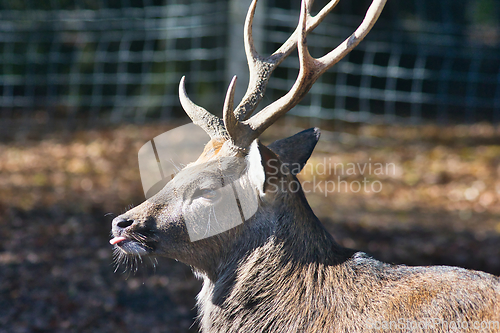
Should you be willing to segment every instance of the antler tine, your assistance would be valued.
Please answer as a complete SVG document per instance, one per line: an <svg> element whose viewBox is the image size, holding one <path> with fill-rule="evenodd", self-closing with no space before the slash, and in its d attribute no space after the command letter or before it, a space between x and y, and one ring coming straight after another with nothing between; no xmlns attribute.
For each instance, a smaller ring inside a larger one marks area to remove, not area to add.
<svg viewBox="0 0 500 333"><path fill-rule="evenodd" d="M315 0L310 0L306 5L306 28L305 35L306 35L317 27L323 20L327 15L341 0L332 0L326 5L325 5L317 15L313 16L310 15L310 9L314 1ZM294 32L284 44L276 51L270 57L278 57L281 55L286 55L281 58L279 63L277 65L283 61L295 48L297 44L298 37L301 33L301 29L300 23Z"/></svg>
<svg viewBox="0 0 500 333"><path fill-rule="evenodd" d="M373 0L373 1L366 13L365 17L360 25L353 34L333 50L324 56L318 59L318 62L322 63L322 70L320 75L334 65L344 57L355 47L360 43L372 28L378 19L384 7L386 0Z"/></svg>
<svg viewBox="0 0 500 333"><path fill-rule="evenodd" d="M314 83L324 72L335 64L351 51L367 34L371 29L377 20L387 0L373 0L367 12L363 21L353 34L337 47L326 55L318 59L312 58L309 54L306 43L308 10L305 1L302 4L300 20L298 28L300 27L298 46L299 50L299 57L300 65L299 74L294 84L288 93L262 110L251 118L241 123L241 127L246 129L247 136L239 141L245 141L247 144L257 137L281 116L283 115L300 102L310 89Z"/></svg>
<svg viewBox="0 0 500 333"><path fill-rule="evenodd" d="M298 36L300 31L299 26L280 48L268 57L263 57L258 54L255 48L252 32L252 25L257 3L257 0L253 0L248 10L244 28L244 38L245 50L249 67L250 76L247 90L243 98L234 111L236 118L240 121L248 119L254 111L259 103L262 99L270 76L274 70L296 47ZM310 0L307 6L306 27L305 31L306 35L317 26L336 5L341 0L331 0L316 16L312 17L309 11L314 0Z"/></svg>
<svg viewBox="0 0 500 333"><path fill-rule="evenodd" d="M246 93L234 111L236 119L240 121L248 118L255 109L263 97L266 85L270 75L276 66L266 58L261 57L256 50L253 38L252 27L255 11L257 4L257 0L253 0L248 10L244 26L244 44L247 61L249 68L249 81Z"/></svg>
<svg viewBox="0 0 500 333"><path fill-rule="evenodd" d="M179 86L179 98L182 106L184 110L193 122L195 124L202 128L212 139L217 138L227 138L228 134L224 127L223 121L218 117L212 114L205 109L197 105L188 98L185 86L185 75L181 79Z"/></svg>
<svg viewBox="0 0 500 333"><path fill-rule="evenodd" d="M241 128L238 126L239 122L236 118L233 111L234 101L234 96L237 78L238 77L234 76L228 88L225 99L224 103L223 112L223 119L226 130L228 133L230 138L237 138L241 136Z"/></svg>

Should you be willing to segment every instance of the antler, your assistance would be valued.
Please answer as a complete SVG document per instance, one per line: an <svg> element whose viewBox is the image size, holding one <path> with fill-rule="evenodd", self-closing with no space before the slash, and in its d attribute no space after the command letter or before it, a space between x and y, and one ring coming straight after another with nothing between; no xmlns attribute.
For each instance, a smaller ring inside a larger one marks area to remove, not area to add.
<svg viewBox="0 0 500 333"><path fill-rule="evenodd" d="M251 28L255 11L257 0L253 0L248 12L245 24L245 49L249 66L250 76L248 88L242 100L233 112L232 110L236 78L233 78L226 95L226 101L224 107L224 121L212 115L202 108L197 106L188 99L183 88L182 91L181 102L183 106L188 105L190 109L186 111L195 124L199 124L209 135L229 137L234 145L245 148L266 129L279 118L300 102L320 76L344 57L366 36L377 20L387 0L373 0L362 23L351 36L329 53L318 59L311 57L307 48L306 41L307 34L314 29L335 6L340 0L332 0L314 17L310 15L310 10L313 0L302 0L299 23L295 31L281 47L270 56L265 58L259 55L255 50ZM279 99L266 107L248 120L262 98L270 76L274 70L293 50L297 46L299 56L299 74L290 91ZM181 79L180 94L184 84L184 79ZM206 120L204 124L200 123Z"/></svg>
<svg viewBox="0 0 500 333"><path fill-rule="evenodd" d="M197 105L190 100L185 89L185 75L181 79L179 86L179 96L182 107L193 122L195 124L201 127L212 139L217 138L229 138L229 137L222 120L216 116L212 114L205 109Z"/></svg>
<svg viewBox="0 0 500 333"><path fill-rule="evenodd" d="M252 32L252 25L257 3L257 0L253 0L248 10L244 28L244 39L245 51L249 68L250 76L247 90L242 100L234 111L237 119L241 121L248 119L254 111L263 97L268 82L271 74L296 47L299 34L303 33L300 23L294 32L282 46L271 55L267 57L263 57L256 52ZM305 36L316 27L337 4L341 0L332 0L314 17L310 15L309 9L305 18L306 22ZM311 8L314 0L308 0L307 9Z"/></svg>

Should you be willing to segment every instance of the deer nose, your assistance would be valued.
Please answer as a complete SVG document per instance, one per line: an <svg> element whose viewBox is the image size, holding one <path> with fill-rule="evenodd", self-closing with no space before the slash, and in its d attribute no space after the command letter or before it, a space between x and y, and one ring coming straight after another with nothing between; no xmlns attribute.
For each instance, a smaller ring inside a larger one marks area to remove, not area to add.
<svg viewBox="0 0 500 333"><path fill-rule="evenodd" d="M122 229L124 229L130 226L134 223L134 220L123 216L119 216L114 219L113 220L112 225L113 223L113 228Z"/></svg>

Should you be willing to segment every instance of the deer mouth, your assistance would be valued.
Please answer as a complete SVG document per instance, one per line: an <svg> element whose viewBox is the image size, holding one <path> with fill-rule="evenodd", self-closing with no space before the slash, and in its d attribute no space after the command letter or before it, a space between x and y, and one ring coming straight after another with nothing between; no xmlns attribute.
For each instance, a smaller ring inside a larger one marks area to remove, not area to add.
<svg viewBox="0 0 500 333"><path fill-rule="evenodd" d="M142 234L134 234L128 235L124 235L116 236L109 241L111 245L115 246L127 254L140 255L150 254L155 251L156 247L156 242L148 240L148 237Z"/></svg>

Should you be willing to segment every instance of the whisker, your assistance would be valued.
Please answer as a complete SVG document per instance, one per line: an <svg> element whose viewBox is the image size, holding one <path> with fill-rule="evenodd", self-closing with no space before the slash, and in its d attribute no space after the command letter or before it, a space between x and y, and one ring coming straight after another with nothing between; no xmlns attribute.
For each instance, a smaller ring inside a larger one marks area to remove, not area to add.
<svg viewBox="0 0 500 333"><path fill-rule="evenodd" d="M141 267L146 267L149 261L145 261L144 253L142 253L141 247L147 249L154 250L154 248L149 241L158 241L159 236L154 234L152 230L145 230L145 234L138 232L133 232L127 233L127 237L133 242L138 243L139 247L131 243L130 248L133 253L127 253L121 250L119 247L115 246L113 250L113 256L114 270L115 274L120 268L123 268L122 274L127 274L126 279L128 279L131 274L136 275L139 271ZM153 267L155 273L158 262L157 259L152 257L146 256Z"/></svg>
<svg viewBox="0 0 500 333"><path fill-rule="evenodd" d="M153 258L149 257L150 262L153 267L153 271L156 275L156 271L157 265L158 263L157 258Z"/></svg>

